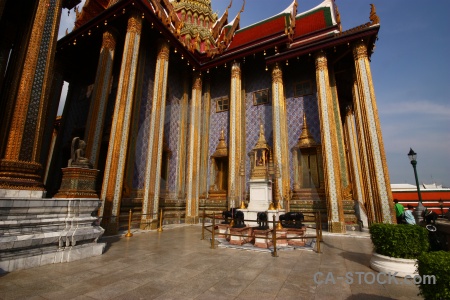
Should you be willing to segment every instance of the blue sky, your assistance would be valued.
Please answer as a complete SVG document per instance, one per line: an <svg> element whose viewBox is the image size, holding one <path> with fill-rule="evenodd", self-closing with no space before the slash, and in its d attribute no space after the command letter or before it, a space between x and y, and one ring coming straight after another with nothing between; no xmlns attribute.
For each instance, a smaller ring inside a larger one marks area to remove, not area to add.
<svg viewBox="0 0 450 300"><path fill-rule="evenodd" d="M381 26L375 51L371 58L371 67L384 143L391 183L406 183L415 184L413 169L407 156L410 146L417 154L417 169L420 183L436 182L450 188L450 98L448 88L450 84L450 60L448 56L450 45L449 23L450 1L446 0L425 1L421 0L336 0L344 30L369 22L370 3L375 4ZM279 13L291 4L293 0L247 0L245 10L241 15L240 24L242 28ZM299 0L298 12L309 10L323 1L317 0ZM229 4L229 0L212 0L213 10L221 15ZM243 0L233 0L233 5L229 12L229 20L233 19L242 6ZM64 9L60 33L73 27L73 21L66 18L68 12ZM75 17L72 10L71 17Z"/></svg>

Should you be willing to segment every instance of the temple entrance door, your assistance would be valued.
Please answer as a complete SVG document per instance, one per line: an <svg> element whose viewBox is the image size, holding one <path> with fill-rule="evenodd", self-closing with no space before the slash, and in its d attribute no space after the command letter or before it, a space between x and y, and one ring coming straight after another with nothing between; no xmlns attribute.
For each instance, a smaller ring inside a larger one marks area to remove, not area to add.
<svg viewBox="0 0 450 300"><path fill-rule="evenodd" d="M298 151L299 172L300 176L300 188L319 188L319 179L317 154L314 148L310 148L308 149L301 149L301 151Z"/></svg>
<svg viewBox="0 0 450 300"><path fill-rule="evenodd" d="M217 168L216 181L216 186L218 191L224 192L226 193L228 189L228 157L216 157L215 160Z"/></svg>

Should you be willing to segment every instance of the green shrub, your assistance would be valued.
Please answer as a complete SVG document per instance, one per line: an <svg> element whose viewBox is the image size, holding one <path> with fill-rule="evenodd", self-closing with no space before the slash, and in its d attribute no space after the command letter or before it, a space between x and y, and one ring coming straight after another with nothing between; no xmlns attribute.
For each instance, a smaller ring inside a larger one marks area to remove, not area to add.
<svg viewBox="0 0 450 300"><path fill-rule="evenodd" d="M420 226L410 225L384 224L378 223L376 224L372 224L369 229L370 231L372 243L374 244L374 249L376 253L383 255L397 258L414 259L418 258L423 253L429 250L428 230Z"/></svg>
<svg viewBox="0 0 450 300"><path fill-rule="evenodd" d="M426 299L450 299L450 252L441 251L432 252L424 253L418 258L418 273L423 280L424 275L434 275L436 279L435 284L427 284L423 283L419 284L420 294Z"/></svg>

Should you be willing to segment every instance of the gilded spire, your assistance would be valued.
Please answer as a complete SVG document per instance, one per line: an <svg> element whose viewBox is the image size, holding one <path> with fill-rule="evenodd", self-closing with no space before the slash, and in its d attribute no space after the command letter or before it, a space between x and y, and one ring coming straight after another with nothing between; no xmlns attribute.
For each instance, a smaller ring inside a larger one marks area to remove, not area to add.
<svg viewBox="0 0 450 300"><path fill-rule="evenodd" d="M265 138L264 127L263 125L261 115L260 118L260 123L259 138L254 148L255 149L264 148L268 148L268 146L267 142Z"/></svg>
<svg viewBox="0 0 450 300"><path fill-rule="evenodd" d="M307 114L303 113L303 122L302 131L300 136L298 140L298 142L296 146L299 148L308 148L316 146L317 144L312 136L312 135L309 130L307 124L306 115Z"/></svg>
<svg viewBox="0 0 450 300"><path fill-rule="evenodd" d="M219 142L216 148L216 150L212 156L213 157L223 157L228 156L227 147L226 143L225 142L224 129L222 128L219 139Z"/></svg>

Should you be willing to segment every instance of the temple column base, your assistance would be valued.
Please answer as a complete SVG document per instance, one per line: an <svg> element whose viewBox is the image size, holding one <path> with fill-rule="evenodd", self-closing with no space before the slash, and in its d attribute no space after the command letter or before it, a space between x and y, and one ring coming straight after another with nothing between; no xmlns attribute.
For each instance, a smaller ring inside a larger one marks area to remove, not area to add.
<svg viewBox="0 0 450 300"><path fill-rule="evenodd" d="M332 233L345 233L346 231L346 227L344 222L331 222L330 220L328 231Z"/></svg>
<svg viewBox="0 0 450 300"><path fill-rule="evenodd" d="M44 187L41 176L42 168L41 163L22 161L10 160L4 159L0 159L0 189L21 190L29 190L44 191Z"/></svg>
<svg viewBox="0 0 450 300"><path fill-rule="evenodd" d="M199 222L199 217L197 216L186 216L185 219L185 223L188 224L198 224Z"/></svg>

